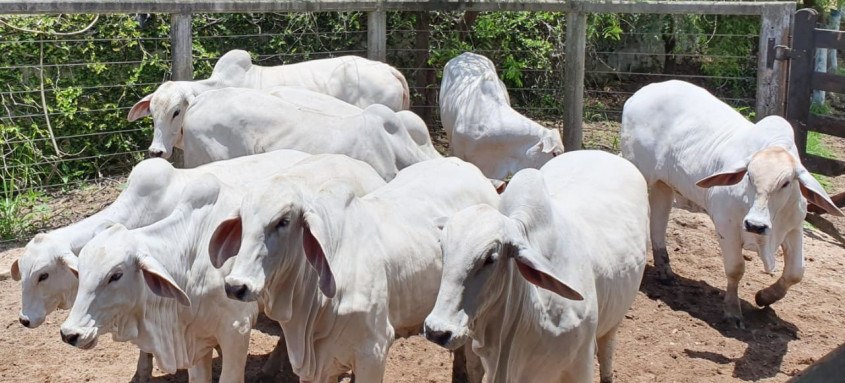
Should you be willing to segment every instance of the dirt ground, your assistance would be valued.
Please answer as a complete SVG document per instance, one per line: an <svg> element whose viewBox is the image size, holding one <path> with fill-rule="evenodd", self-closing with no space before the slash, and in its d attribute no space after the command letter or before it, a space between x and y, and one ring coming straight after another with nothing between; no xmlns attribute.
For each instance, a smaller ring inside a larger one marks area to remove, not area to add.
<svg viewBox="0 0 845 383"><path fill-rule="evenodd" d="M762 264L755 254L746 251L746 274L740 289L747 329L739 330L721 320L725 280L721 258L713 226L707 215L674 209L667 234L671 261L678 279L678 285L665 286L658 283L653 268L648 267L636 301L620 328L614 366L616 382L733 382L746 381L783 382L845 342L845 305L841 300L845 293L845 252L840 241L807 225L805 229L805 257L807 266L804 281L792 288L784 299L770 308L761 309L752 304L755 291L775 282L777 277L764 274ZM130 343L114 343L105 336L93 350L81 351L61 342L58 329L68 312L56 311L38 329L25 329L17 321L20 304L20 284L0 276L0 382L128 382L134 373L137 351ZM448 353L418 336L397 341L391 349L384 382L449 382L451 374L451 359ZM279 328L264 318L253 332L247 371L247 381L254 377L276 341ZM116 183L95 191L100 197L76 205L83 216L99 209L116 196ZM8 269L12 261L22 254L23 248L12 245L0 250L0 271ZM167 375L156 369L156 382L187 382L187 373ZM279 382L296 382L295 378L288 372L278 375ZM613 150L614 142L598 139L596 146ZM845 181L833 180L837 191L845 190ZM834 220L831 226L845 229L845 220ZM215 377L219 372L219 358L215 358ZM602 127L601 132L612 132L612 128ZM435 143L442 143L442 137L435 137Z"/></svg>

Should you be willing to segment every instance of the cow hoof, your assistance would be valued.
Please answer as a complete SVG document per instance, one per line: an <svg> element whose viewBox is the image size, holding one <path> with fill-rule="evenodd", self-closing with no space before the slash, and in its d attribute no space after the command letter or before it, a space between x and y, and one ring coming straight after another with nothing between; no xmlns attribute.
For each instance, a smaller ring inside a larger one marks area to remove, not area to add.
<svg viewBox="0 0 845 383"><path fill-rule="evenodd" d="M744 322L742 318L732 315L725 315L724 319L729 325L736 329L743 330L747 329L746 328Z"/></svg>
<svg viewBox="0 0 845 383"><path fill-rule="evenodd" d="M765 296L764 290L759 290L755 295L755 303L760 307L766 307L770 306L774 302L769 299L768 300Z"/></svg>

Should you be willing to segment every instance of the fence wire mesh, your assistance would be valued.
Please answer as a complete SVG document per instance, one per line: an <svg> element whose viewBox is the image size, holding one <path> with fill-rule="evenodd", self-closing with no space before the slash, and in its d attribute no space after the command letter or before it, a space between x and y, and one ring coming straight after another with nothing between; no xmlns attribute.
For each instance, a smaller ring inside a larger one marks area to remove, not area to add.
<svg viewBox="0 0 845 383"><path fill-rule="evenodd" d="M152 120L144 119L131 123L125 120L131 106L170 77L170 15L146 15L102 15L85 33L63 36L23 30L67 30L67 25L86 26L94 16L0 17L0 84L0 174L3 186L3 203L0 207L0 241L27 237L31 232L63 226L92 212L83 209L52 209L52 202L83 190L101 190L86 184L105 185L113 190L136 162L142 160L152 134ZM638 88L650 82L679 79L703 85L740 110L750 113L754 106L759 18L750 16L683 16L614 14L589 16L587 46L584 143L588 147L616 151L618 144L616 133L623 103ZM405 74L412 92L412 108L428 122L436 142L446 142L438 118L437 96L442 68L449 59L466 50L486 55L496 64L516 109L551 128L564 129L562 114L564 110L565 14L545 12L388 12L387 61ZM230 49L250 50L257 65L275 65L350 54L367 56L366 12L325 13L193 15L193 62L195 79L208 77L217 59Z"/></svg>

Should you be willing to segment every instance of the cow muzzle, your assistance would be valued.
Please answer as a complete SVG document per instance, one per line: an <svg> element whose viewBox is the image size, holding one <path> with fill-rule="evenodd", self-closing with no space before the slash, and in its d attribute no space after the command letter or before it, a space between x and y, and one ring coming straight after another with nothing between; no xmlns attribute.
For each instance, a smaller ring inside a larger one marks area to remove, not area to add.
<svg viewBox="0 0 845 383"><path fill-rule="evenodd" d="M424 328L424 334L426 339L449 350L454 350L462 346L466 341L466 336L464 331L455 331L445 328L445 326L440 326L433 324L429 321L426 321Z"/></svg>
<svg viewBox="0 0 845 383"><path fill-rule="evenodd" d="M97 344L96 329L93 329L89 331L81 331L62 328L60 331L62 341L72 346L85 350L93 348Z"/></svg>
<svg viewBox="0 0 845 383"><path fill-rule="evenodd" d="M770 227L767 223L764 223L756 220L748 219L744 219L744 229L748 232L753 234L764 235L768 234Z"/></svg>
<svg viewBox="0 0 845 383"><path fill-rule="evenodd" d="M230 276L225 278L225 291L228 298L245 302L252 302L258 300L258 294L255 289L250 286L247 282L235 277Z"/></svg>

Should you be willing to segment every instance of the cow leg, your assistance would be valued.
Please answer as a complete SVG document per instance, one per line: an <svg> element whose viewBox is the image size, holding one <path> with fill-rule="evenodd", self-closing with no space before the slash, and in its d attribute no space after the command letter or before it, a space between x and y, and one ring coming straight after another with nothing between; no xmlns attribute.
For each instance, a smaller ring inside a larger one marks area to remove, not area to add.
<svg viewBox="0 0 845 383"><path fill-rule="evenodd" d="M613 355L615 347L618 324L603 336L597 339L597 356L599 364L600 374L600 383L612 383L613 379Z"/></svg>
<svg viewBox="0 0 845 383"><path fill-rule="evenodd" d="M249 333L242 335L234 331L228 333L220 342L220 346L222 350L222 366L220 378L219 382L234 383L244 383L245 368L248 356L249 338Z"/></svg>
<svg viewBox="0 0 845 383"><path fill-rule="evenodd" d="M801 281L803 277L805 267L802 248L803 244L803 234L801 228L790 231L786 236L782 247L784 255L784 268L781 277L772 285L757 292L755 296L755 301L757 305L763 307L768 306L778 301L784 297L791 286Z"/></svg>
<svg viewBox="0 0 845 383"><path fill-rule="evenodd" d="M203 356L198 363L191 367L188 371L189 383L212 383L212 370L213 350L209 348L206 355Z"/></svg>
<svg viewBox="0 0 845 383"><path fill-rule="evenodd" d="M594 360L596 353L596 342L589 341L587 345L572 351L576 356L564 374L564 379L560 380L563 382L592 382L594 378Z"/></svg>
<svg viewBox="0 0 845 383"><path fill-rule="evenodd" d="M465 345L451 352L453 359L452 372L452 376L451 383L464 383L468 382L465 349L468 347Z"/></svg>
<svg viewBox="0 0 845 383"><path fill-rule="evenodd" d="M649 191L649 200L651 216L650 221L650 231L652 248L655 268L658 274L658 280L664 284L671 284L674 280L674 275L670 267L668 252L666 246L666 232L674 195L672 188L663 182L659 181L652 185Z"/></svg>
<svg viewBox="0 0 845 383"><path fill-rule="evenodd" d="M139 354L136 371L132 381L139 383L147 383L151 380L153 367L152 354L146 353L142 351L139 351Z"/></svg>
<svg viewBox="0 0 845 383"><path fill-rule="evenodd" d="M358 354L356 359L355 368L353 372L354 376L355 382L360 383L377 383L382 382L386 363L386 355L372 355ZM365 348L372 349L380 349L385 350L389 349L390 342L381 347Z"/></svg>
<svg viewBox="0 0 845 383"><path fill-rule="evenodd" d="M472 350L471 341L463 346L466 363L466 377L468 383L482 383L484 375L484 370L481 358Z"/></svg>
<svg viewBox="0 0 845 383"><path fill-rule="evenodd" d="M740 281L744 274L745 266L745 261L742 255L742 244L740 234L740 228L729 225L721 225L716 221L716 227L731 227L728 233L719 233L720 243L727 280L727 284L724 301L724 317L728 322L733 324L738 328L744 328L742 317L740 301L738 297L738 286Z"/></svg>
<svg viewBox="0 0 845 383"><path fill-rule="evenodd" d="M276 346L269 356L268 360L264 364L257 380L258 383L270 383L275 381L276 374L287 369L292 369L288 360L285 338L283 334L282 334L279 339Z"/></svg>

